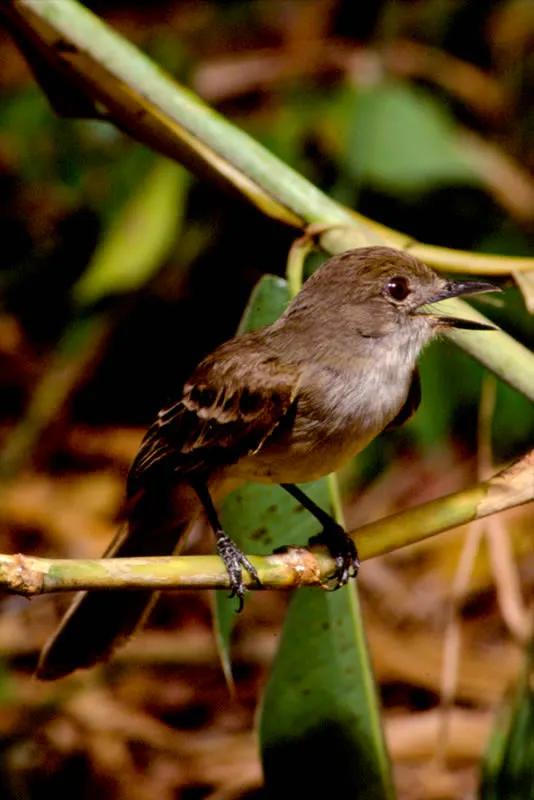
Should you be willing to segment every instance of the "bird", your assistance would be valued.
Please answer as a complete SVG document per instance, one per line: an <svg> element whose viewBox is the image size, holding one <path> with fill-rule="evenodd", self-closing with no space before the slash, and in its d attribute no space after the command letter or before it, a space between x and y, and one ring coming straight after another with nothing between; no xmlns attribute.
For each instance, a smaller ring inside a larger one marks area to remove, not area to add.
<svg viewBox="0 0 534 800"><path fill-rule="evenodd" d="M172 554L203 511L215 535L217 552L226 566L232 591L242 607L244 593L243 570L260 586L258 573L221 525L215 508L224 496L247 481L281 485L319 520L323 531L313 539L326 545L336 563L335 588L343 586L360 566L354 542L325 511L314 504L297 485L337 471L382 431L404 423L415 412L422 398L416 359L425 345L446 328L489 330L495 326L440 314L428 306L447 298L499 290L494 284L477 280L452 280L441 276L409 252L385 246L371 246L350 250L332 257L310 276L278 320L270 325L237 336L220 345L194 368L176 401L160 411L144 437L127 477L124 521L104 557L160 556ZM107 659L142 625L157 595L148 589L119 592L80 591L40 655L36 676L50 681Z"/></svg>

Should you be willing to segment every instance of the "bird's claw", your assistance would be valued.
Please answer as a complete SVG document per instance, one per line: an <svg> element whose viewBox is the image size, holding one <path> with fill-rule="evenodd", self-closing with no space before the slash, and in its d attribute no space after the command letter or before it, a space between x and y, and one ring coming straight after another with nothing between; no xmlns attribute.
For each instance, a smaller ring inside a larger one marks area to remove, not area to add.
<svg viewBox="0 0 534 800"><path fill-rule="evenodd" d="M348 580L357 576L360 565L356 545L352 539L341 526L334 522L330 525L325 526L322 532L310 539L310 544L320 544L326 546L336 565L335 573L323 587L330 591L334 591L347 584Z"/></svg>
<svg viewBox="0 0 534 800"><path fill-rule="evenodd" d="M257 585L262 586L256 569L245 555L224 531L218 529L217 534L217 552L224 562L229 578L231 591L230 598L237 597L238 601L237 613L241 612L244 606L245 586L243 581L242 572L243 568L247 570Z"/></svg>

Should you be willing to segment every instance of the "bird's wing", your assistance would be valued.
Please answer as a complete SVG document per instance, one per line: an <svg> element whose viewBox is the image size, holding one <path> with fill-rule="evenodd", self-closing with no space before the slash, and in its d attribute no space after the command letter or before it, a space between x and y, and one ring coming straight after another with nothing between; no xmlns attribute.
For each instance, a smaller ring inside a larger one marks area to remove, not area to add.
<svg viewBox="0 0 534 800"><path fill-rule="evenodd" d="M200 364L184 387L183 395L177 403L161 411L153 425L149 428L131 468L128 480L128 495L131 497L165 472L189 474L233 463L243 456L257 451L290 410L296 398L300 380L300 372L274 355L266 354L261 348L247 347L234 348L224 345Z"/></svg>
<svg viewBox="0 0 534 800"><path fill-rule="evenodd" d="M385 430L388 430L399 427L406 423L413 415L417 410L421 402L422 396L420 377L418 368L416 367L413 372L408 394L405 402L395 417L387 426Z"/></svg>

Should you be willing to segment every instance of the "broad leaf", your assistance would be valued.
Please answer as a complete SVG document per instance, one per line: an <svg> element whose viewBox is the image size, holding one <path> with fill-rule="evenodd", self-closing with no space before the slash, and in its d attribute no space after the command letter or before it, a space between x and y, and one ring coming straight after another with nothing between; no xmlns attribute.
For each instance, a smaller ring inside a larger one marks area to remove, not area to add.
<svg viewBox="0 0 534 800"><path fill-rule="evenodd" d="M126 204L97 249L89 267L73 290L75 300L81 305L91 304L105 296L133 291L146 284L160 267L163 260L176 240L183 213L188 177L186 171L175 163L159 157L155 162Z"/></svg>
<svg viewBox="0 0 534 800"><path fill-rule="evenodd" d="M316 590L298 590L292 598L279 648L263 700L260 723L260 737L266 786L269 797L283 798L308 797L356 797L360 800L376 800L394 797L389 762L384 743L373 675L369 661L355 585L351 584L334 594Z"/></svg>
<svg viewBox="0 0 534 800"><path fill-rule="evenodd" d="M374 86L355 89L346 94L343 101L347 118L346 164L355 177L378 187L395 191L418 192L443 183L477 183L478 179L460 150L454 137L454 125L441 105L424 92L395 81Z"/></svg>

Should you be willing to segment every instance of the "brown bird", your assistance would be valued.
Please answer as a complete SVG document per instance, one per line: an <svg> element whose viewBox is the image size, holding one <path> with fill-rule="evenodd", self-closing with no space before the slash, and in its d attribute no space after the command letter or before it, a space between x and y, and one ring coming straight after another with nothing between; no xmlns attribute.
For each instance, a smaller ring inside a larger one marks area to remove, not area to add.
<svg viewBox="0 0 534 800"><path fill-rule="evenodd" d="M204 509L215 534L217 549L227 568L233 592L243 603L243 568L259 583L257 572L221 526L214 506L225 494L246 481L280 484L316 516L324 529L318 538L328 547L337 564L336 583L341 587L359 567L355 546L340 526L295 486L333 472L360 451L384 428L405 422L421 402L416 360L421 350L441 329L451 327L485 331L492 326L436 314L426 306L449 297L497 290L487 282L446 280L410 254L386 247L367 247L334 256L312 275L276 323L229 340L202 361L185 384L181 398L160 413L148 431L131 468L127 484L127 517L105 557L158 556L171 554ZM36 675L51 680L105 659L134 632L151 608L154 594L146 589L121 592L83 592L77 595L59 627L42 652Z"/></svg>

